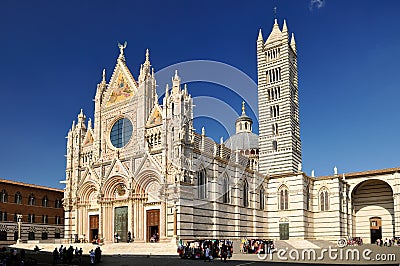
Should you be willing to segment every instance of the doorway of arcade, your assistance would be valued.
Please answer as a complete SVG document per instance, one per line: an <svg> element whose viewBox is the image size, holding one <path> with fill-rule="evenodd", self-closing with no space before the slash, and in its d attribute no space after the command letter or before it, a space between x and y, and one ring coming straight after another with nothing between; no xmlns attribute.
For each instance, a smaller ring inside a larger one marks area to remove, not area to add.
<svg viewBox="0 0 400 266"><path fill-rule="evenodd" d="M382 239L382 222L381 218L377 217L374 217L370 218L370 230L371 240L371 244L373 244L375 243L377 239Z"/></svg>
<svg viewBox="0 0 400 266"><path fill-rule="evenodd" d="M149 242L157 242L159 239L159 234L160 214L160 210L158 209L154 210L147 210L146 215L146 220L147 236L146 241Z"/></svg>

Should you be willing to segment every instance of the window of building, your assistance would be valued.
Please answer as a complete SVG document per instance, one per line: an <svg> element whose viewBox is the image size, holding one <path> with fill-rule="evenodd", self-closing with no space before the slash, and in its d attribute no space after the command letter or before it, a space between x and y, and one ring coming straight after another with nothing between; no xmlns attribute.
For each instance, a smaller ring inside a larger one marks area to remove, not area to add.
<svg viewBox="0 0 400 266"><path fill-rule="evenodd" d="M42 215L42 222L43 224L47 224L48 222L48 215Z"/></svg>
<svg viewBox="0 0 400 266"><path fill-rule="evenodd" d="M18 239L18 231L14 231L14 241L17 241Z"/></svg>
<svg viewBox="0 0 400 266"><path fill-rule="evenodd" d="M278 191L279 198L278 206L280 210L288 210L288 189L287 187L283 185Z"/></svg>
<svg viewBox="0 0 400 266"><path fill-rule="evenodd" d="M244 207L248 207L249 205L249 186L247 180L244 180L243 189L243 205Z"/></svg>
<svg viewBox="0 0 400 266"><path fill-rule="evenodd" d="M61 208L61 200L60 199L56 199L55 202L55 208Z"/></svg>
<svg viewBox="0 0 400 266"><path fill-rule="evenodd" d="M48 233L46 232L42 232L41 240L42 239L43 240L47 240L48 238Z"/></svg>
<svg viewBox="0 0 400 266"><path fill-rule="evenodd" d="M0 221L7 221L7 212L4 212L0 211Z"/></svg>
<svg viewBox="0 0 400 266"><path fill-rule="evenodd" d="M0 193L0 202L6 203L7 201L8 203L8 194L6 190L4 188Z"/></svg>
<svg viewBox="0 0 400 266"><path fill-rule="evenodd" d="M59 232L55 232L55 239L60 239L61 237L60 233Z"/></svg>
<svg viewBox="0 0 400 266"><path fill-rule="evenodd" d="M35 205L35 198L33 194L30 194L28 198L28 205L33 205L31 206Z"/></svg>
<svg viewBox="0 0 400 266"><path fill-rule="evenodd" d="M197 173L198 192L198 198L202 199L207 198L207 183L206 172L204 169L198 172Z"/></svg>
<svg viewBox="0 0 400 266"><path fill-rule="evenodd" d="M17 192L15 195L15 203L18 204L22 204L22 196L20 192Z"/></svg>
<svg viewBox="0 0 400 266"><path fill-rule="evenodd" d="M229 203L230 201L230 195L229 178L226 176L225 175L223 182L223 203Z"/></svg>
<svg viewBox="0 0 400 266"><path fill-rule="evenodd" d="M33 214L28 214L28 222L31 223L35 223L35 215Z"/></svg>
<svg viewBox="0 0 400 266"><path fill-rule="evenodd" d="M110 140L112 144L115 148L121 148L128 144L131 138L133 130L133 128L132 124L130 120L126 118L121 118L114 124L111 130L110 135Z"/></svg>
<svg viewBox="0 0 400 266"><path fill-rule="evenodd" d="M260 208L262 210L264 210L265 206L265 191L263 187L261 186L259 193L259 198L260 196L259 200Z"/></svg>
<svg viewBox="0 0 400 266"><path fill-rule="evenodd" d="M28 240L35 240L35 232L28 232Z"/></svg>
<svg viewBox="0 0 400 266"><path fill-rule="evenodd" d="M278 123L274 123L273 125L272 123L272 131L274 135L278 135Z"/></svg>
<svg viewBox="0 0 400 266"><path fill-rule="evenodd" d="M7 241L7 231L0 231L0 241Z"/></svg>
<svg viewBox="0 0 400 266"><path fill-rule="evenodd" d="M273 151L277 151L277 142L278 141L274 140L272 142L272 147Z"/></svg>
<svg viewBox="0 0 400 266"><path fill-rule="evenodd" d="M48 207L48 199L46 195L44 198L43 196L42 203L43 208L44 207Z"/></svg>
<svg viewBox="0 0 400 266"><path fill-rule="evenodd" d="M329 209L329 194L327 189L326 188L322 188L320 191L320 210L323 211L328 211Z"/></svg>

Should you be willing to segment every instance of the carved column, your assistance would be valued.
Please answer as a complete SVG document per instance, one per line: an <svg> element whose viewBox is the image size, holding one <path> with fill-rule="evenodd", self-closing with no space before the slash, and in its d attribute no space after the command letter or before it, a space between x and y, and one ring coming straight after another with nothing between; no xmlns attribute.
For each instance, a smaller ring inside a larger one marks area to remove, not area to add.
<svg viewBox="0 0 400 266"><path fill-rule="evenodd" d="M394 203L394 235L397 236L400 234L400 205L399 207L400 201L400 195L396 193L393 197Z"/></svg>
<svg viewBox="0 0 400 266"><path fill-rule="evenodd" d="M166 204L164 200L161 201L160 214L160 238L166 238Z"/></svg>
<svg viewBox="0 0 400 266"><path fill-rule="evenodd" d="M102 204L103 205L101 201L98 201L99 209L99 225L98 238L100 239L104 238L103 233L103 208Z"/></svg>

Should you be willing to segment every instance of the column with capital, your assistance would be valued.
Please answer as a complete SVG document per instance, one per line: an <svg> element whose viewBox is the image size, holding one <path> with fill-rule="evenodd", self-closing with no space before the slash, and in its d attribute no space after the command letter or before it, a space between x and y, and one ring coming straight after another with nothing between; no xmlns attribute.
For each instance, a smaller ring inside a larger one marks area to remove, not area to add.
<svg viewBox="0 0 400 266"><path fill-rule="evenodd" d="M163 198L161 202L160 213L160 237L161 239L165 239L166 237L166 204L164 199Z"/></svg>
<svg viewBox="0 0 400 266"><path fill-rule="evenodd" d="M99 208L99 219L98 238L98 240L99 238L102 243L104 237L103 234L103 207L102 202L99 198L98 202Z"/></svg>
<svg viewBox="0 0 400 266"><path fill-rule="evenodd" d="M394 206L394 236L398 236L400 233L400 205L399 207L400 201L400 195L399 193L395 193L393 196Z"/></svg>

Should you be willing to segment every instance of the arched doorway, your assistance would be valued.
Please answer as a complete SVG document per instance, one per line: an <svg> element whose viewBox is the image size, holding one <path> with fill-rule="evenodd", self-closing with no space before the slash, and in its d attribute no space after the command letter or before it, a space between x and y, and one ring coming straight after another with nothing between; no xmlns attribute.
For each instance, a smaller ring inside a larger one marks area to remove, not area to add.
<svg viewBox="0 0 400 266"><path fill-rule="evenodd" d="M289 220L286 218L284 217L280 219L279 224L279 232L280 240L288 240L289 238Z"/></svg>
<svg viewBox="0 0 400 266"><path fill-rule="evenodd" d="M389 184L381 180L371 179L362 182L355 187L352 193L352 215L353 219L352 224L353 224L352 235L354 237L359 237L363 238L364 243L375 243L376 239L380 238L382 239L394 237L394 208L393 191Z"/></svg>
<svg viewBox="0 0 400 266"><path fill-rule="evenodd" d="M370 219L370 227L371 243L375 243L377 239L382 239L382 219L379 217L373 217L371 218Z"/></svg>

